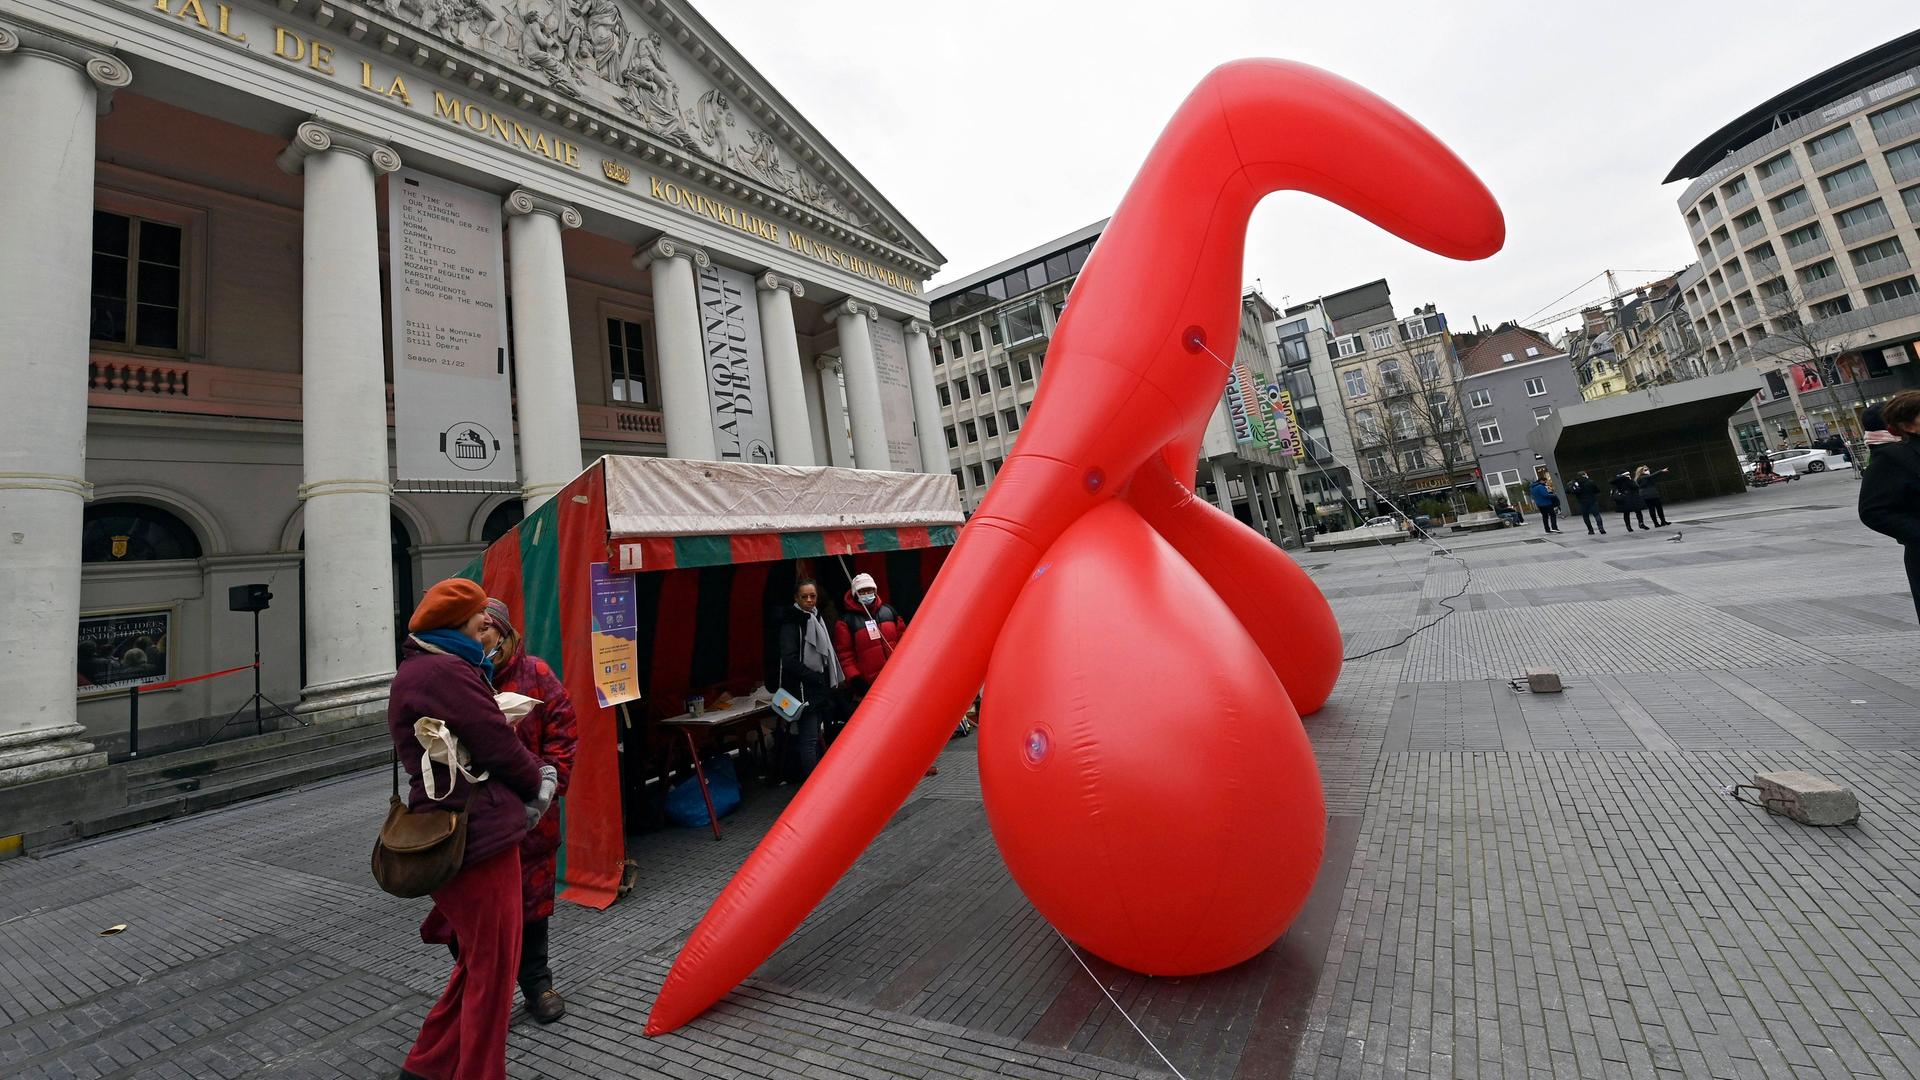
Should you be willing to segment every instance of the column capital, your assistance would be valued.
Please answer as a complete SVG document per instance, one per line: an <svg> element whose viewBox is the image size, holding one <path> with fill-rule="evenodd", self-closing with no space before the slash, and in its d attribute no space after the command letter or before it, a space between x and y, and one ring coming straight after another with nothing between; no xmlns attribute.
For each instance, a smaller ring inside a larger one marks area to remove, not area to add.
<svg viewBox="0 0 1920 1080"><path fill-rule="evenodd" d="M904 322L903 327L904 333L909 335L916 334L925 335L930 341L933 336L933 329L927 322L917 319L909 319Z"/></svg>
<svg viewBox="0 0 1920 1080"><path fill-rule="evenodd" d="M705 250L684 240L663 234L637 250L633 258L633 265L639 269L646 269L656 261L663 259L684 258L703 270L711 265L710 258Z"/></svg>
<svg viewBox="0 0 1920 1080"><path fill-rule="evenodd" d="M787 277L782 277L770 271L762 274L757 280L758 290L765 292L780 289L784 289L797 298L804 297L804 285L797 280Z"/></svg>
<svg viewBox="0 0 1920 1080"><path fill-rule="evenodd" d="M556 219L564 230L578 228L583 225L583 218L577 209L572 205L525 188L516 188L504 198L504 212L508 217L544 214Z"/></svg>
<svg viewBox="0 0 1920 1080"><path fill-rule="evenodd" d="M276 162L283 171L297 175L303 172L306 158L332 150L347 153L366 159L377 174L396 172L403 163L395 150L376 137L315 117L299 124L289 145L278 155Z"/></svg>
<svg viewBox="0 0 1920 1080"><path fill-rule="evenodd" d="M864 303L852 298L848 298L829 307L828 314L835 318L854 316L865 317L870 323L878 320L879 312L876 306Z"/></svg>
<svg viewBox="0 0 1920 1080"><path fill-rule="evenodd" d="M105 114L111 90L129 85L132 80L131 69L119 56L105 47L64 35L52 33L17 21L0 20L0 55L10 54L38 56L79 69L100 91L100 111Z"/></svg>

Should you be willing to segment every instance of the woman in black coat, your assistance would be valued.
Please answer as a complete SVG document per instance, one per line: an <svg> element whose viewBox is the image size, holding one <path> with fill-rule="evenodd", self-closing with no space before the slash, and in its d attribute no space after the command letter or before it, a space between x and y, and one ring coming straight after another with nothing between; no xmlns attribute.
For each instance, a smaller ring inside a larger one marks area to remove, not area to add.
<svg viewBox="0 0 1920 1080"><path fill-rule="evenodd" d="M1623 524L1628 532L1633 531L1633 520L1637 518L1643 531L1648 529L1643 512L1644 504L1638 487L1634 479L1628 472L1622 471L1611 480L1610 487L1615 507L1622 513Z"/></svg>
<svg viewBox="0 0 1920 1080"><path fill-rule="evenodd" d="M1663 508L1664 502L1658 486L1658 477L1666 474L1669 470L1661 469L1656 473L1647 466L1643 465L1635 473L1634 480L1638 493L1647 513L1653 520L1655 526L1660 527L1668 524Z"/></svg>
<svg viewBox="0 0 1920 1080"><path fill-rule="evenodd" d="M1920 391L1907 391L1896 396L1881 409L1886 430L1899 437L1899 442L1877 445L1863 477L1858 506L1859 517L1865 525L1899 541L1904 546L1905 567L1917 612L1920 616Z"/></svg>
<svg viewBox="0 0 1920 1080"><path fill-rule="evenodd" d="M776 689L784 689L806 701L806 706L794 720L781 722L776 731L776 749L783 778L803 782L820 757L822 724L838 719L843 675L830 634L819 609L819 589L810 578L797 582L793 606L777 614L775 681L768 684Z"/></svg>

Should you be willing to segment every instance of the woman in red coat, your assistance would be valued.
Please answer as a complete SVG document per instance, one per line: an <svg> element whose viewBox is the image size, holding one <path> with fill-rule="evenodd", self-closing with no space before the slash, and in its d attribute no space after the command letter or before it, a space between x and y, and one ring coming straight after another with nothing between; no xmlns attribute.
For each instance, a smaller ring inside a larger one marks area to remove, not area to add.
<svg viewBox="0 0 1920 1080"><path fill-rule="evenodd" d="M556 797L566 794L576 749L576 715L567 691L547 663L526 651L505 603L494 597L487 601L486 620L479 638L496 667L495 690L517 693L542 702L515 725L523 746L544 764L555 768L557 775ZM549 959L549 922L554 909L560 828L558 809L550 805L529 831L520 848L524 925L518 979L529 1013L540 1023L550 1023L564 1015L564 999L554 988Z"/></svg>
<svg viewBox="0 0 1920 1080"><path fill-rule="evenodd" d="M542 792L550 793L555 773L525 749L496 705L489 679L493 671L478 642L487 597L477 584L457 579L433 585L409 620L410 634L390 689L389 726L398 756L409 775L409 808L466 810L467 831L462 868L433 894L434 908L422 933L437 925L462 944L445 990L427 1016L400 1074L403 1080L503 1080L513 975L521 947L520 848L531 820L546 811ZM414 726L423 717L438 718L452 731L469 758L475 781L432 763L436 799L428 795L421 773L423 758Z"/></svg>
<svg viewBox="0 0 1920 1080"><path fill-rule="evenodd" d="M855 706L873 684L897 647L907 621L881 599L875 580L870 574L862 573L852 577L840 618L834 623L832 632L836 653L845 676L849 696ZM924 775L937 775L938 767L930 765Z"/></svg>

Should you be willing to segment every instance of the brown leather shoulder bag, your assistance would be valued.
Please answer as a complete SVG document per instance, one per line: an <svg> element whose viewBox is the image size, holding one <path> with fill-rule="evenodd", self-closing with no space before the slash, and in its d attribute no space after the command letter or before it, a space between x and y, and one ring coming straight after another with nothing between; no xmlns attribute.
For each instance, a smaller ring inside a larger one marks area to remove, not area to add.
<svg viewBox="0 0 1920 1080"><path fill-rule="evenodd" d="M371 862L373 876L383 891L398 897L411 898L428 895L451 880L462 868L469 816L466 805L456 811L437 809L412 813L399 791L399 765L396 745L393 755L393 789L388 813L373 850Z"/></svg>

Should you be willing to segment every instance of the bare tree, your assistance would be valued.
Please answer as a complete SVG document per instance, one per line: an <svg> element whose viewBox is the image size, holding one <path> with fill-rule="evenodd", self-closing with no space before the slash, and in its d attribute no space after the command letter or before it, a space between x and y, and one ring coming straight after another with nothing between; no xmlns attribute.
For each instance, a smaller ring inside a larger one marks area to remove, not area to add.
<svg viewBox="0 0 1920 1080"><path fill-rule="evenodd" d="M1867 403L1858 379L1843 379L1838 358L1857 344L1854 334L1835 330L1833 317L1816 317L1804 288L1785 284L1781 289L1762 293L1758 301L1758 312L1764 317L1769 332L1753 347L1755 353L1787 364L1807 366L1818 374L1823 387L1836 394L1841 382L1852 382L1856 400L1863 410ZM1796 386L1792 398L1803 429L1811 441L1812 431L1800 402L1800 394L1789 370L1788 383Z"/></svg>
<svg viewBox="0 0 1920 1080"><path fill-rule="evenodd" d="M1382 362L1377 373L1381 385L1372 410L1361 418L1359 436L1363 452L1363 465L1368 482L1400 512L1411 514L1418 502L1437 498L1459 508L1453 489L1453 479L1462 465L1473 460L1458 404L1457 387L1445 349L1437 344L1410 357L1394 357ZM1384 454L1385 467L1377 472L1366 458L1366 451ZM1445 481L1440 487L1418 488L1418 481L1432 477L1437 472Z"/></svg>

